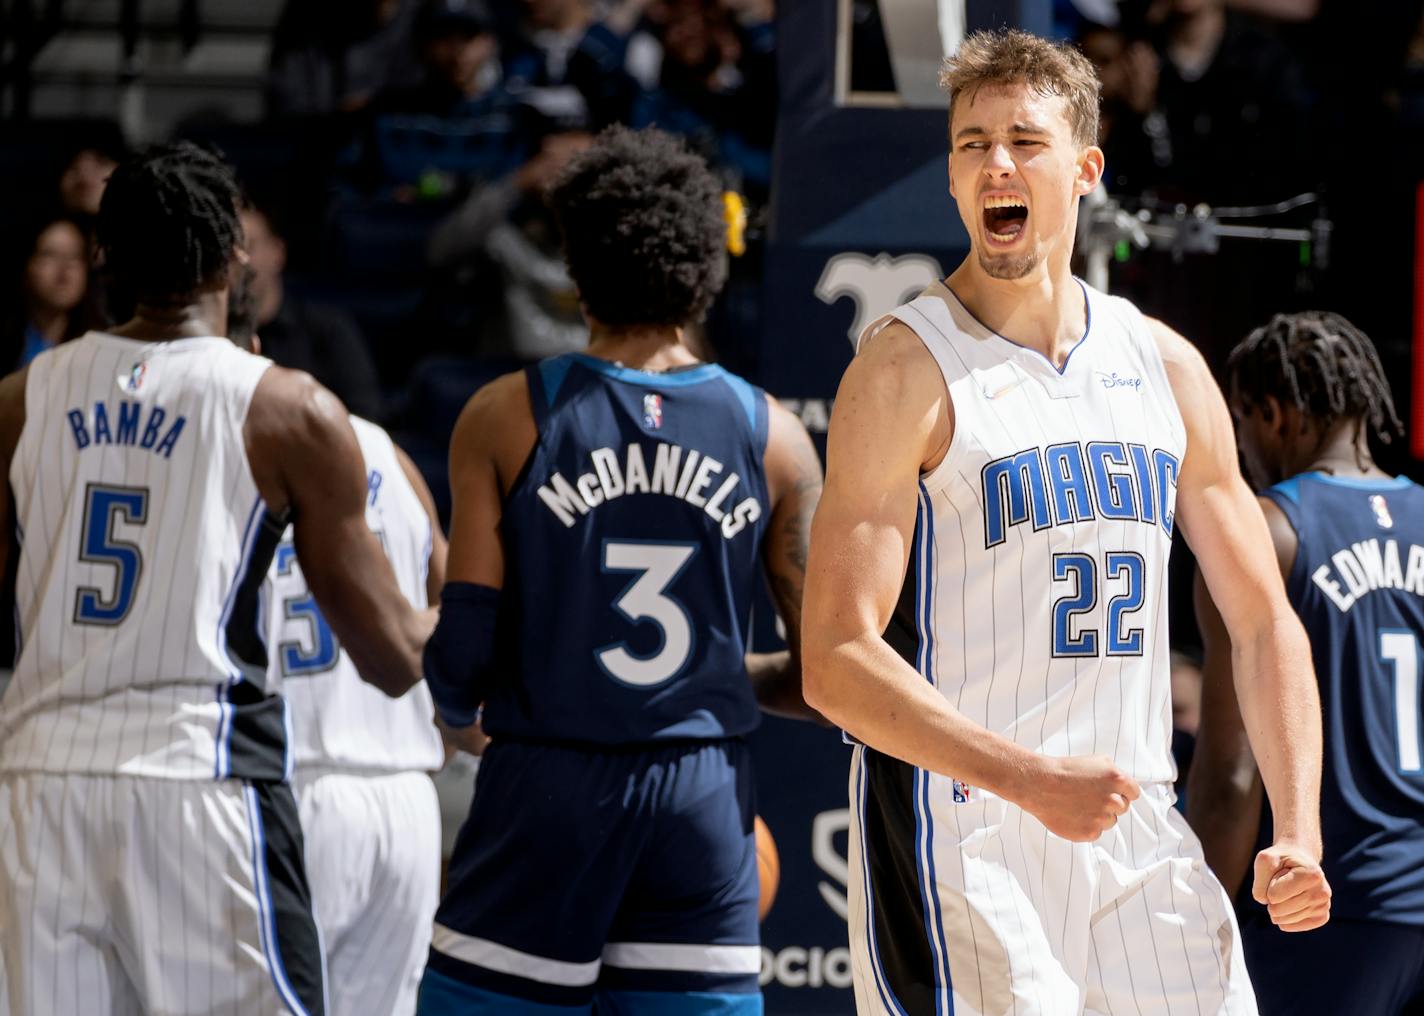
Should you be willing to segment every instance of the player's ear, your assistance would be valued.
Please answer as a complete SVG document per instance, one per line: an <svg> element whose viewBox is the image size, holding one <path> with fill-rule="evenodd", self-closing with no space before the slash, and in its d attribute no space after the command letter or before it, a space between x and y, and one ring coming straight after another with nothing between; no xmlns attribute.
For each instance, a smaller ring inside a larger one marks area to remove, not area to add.
<svg viewBox="0 0 1424 1016"><path fill-rule="evenodd" d="M1101 149L1095 145L1089 145L1080 155L1078 163L1078 172L1074 182L1074 195L1081 197L1090 193L1100 184L1105 168L1105 157Z"/></svg>
<svg viewBox="0 0 1424 1016"><path fill-rule="evenodd" d="M1272 431L1279 431L1284 421L1283 409L1279 401L1272 395L1266 394L1262 399L1258 408L1264 424Z"/></svg>

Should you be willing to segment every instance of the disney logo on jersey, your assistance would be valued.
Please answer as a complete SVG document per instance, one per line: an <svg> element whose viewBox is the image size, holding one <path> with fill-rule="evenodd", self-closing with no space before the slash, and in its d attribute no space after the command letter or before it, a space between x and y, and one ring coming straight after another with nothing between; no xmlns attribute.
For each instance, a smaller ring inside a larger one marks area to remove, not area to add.
<svg viewBox="0 0 1424 1016"><path fill-rule="evenodd" d="M644 425L650 429L660 429L662 425L663 414L662 409L662 397L655 393L646 393L643 397L643 417Z"/></svg>
<svg viewBox="0 0 1424 1016"><path fill-rule="evenodd" d="M590 452L592 470L579 475L572 484L557 470L537 490L537 496L565 527L572 528L580 518L605 503L630 494L652 494L676 498L699 509L720 526L723 537L729 540L760 519L764 510L756 497L746 493L742 479L736 472L728 473L713 490L712 485L726 469L721 462L694 449L659 441L649 456L640 442L631 442L620 452L608 446Z"/></svg>
<svg viewBox="0 0 1424 1016"><path fill-rule="evenodd" d="M1179 459L1169 451L1116 441L1070 442L1026 449L987 463L981 473L986 549L1006 541L1008 528L1029 522L1034 531L1094 519L1132 521L1161 526L1168 537L1172 534Z"/></svg>
<svg viewBox="0 0 1424 1016"><path fill-rule="evenodd" d="M1104 389L1110 390L1114 389L1125 388L1137 391L1141 389L1142 381L1141 377L1126 377L1113 372L1096 371L1098 378Z"/></svg>

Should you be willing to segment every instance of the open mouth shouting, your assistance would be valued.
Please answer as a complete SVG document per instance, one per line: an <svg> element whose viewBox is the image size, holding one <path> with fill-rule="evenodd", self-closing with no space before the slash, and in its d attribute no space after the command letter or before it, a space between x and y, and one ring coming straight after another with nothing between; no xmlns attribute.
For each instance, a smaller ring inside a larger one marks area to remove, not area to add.
<svg viewBox="0 0 1424 1016"><path fill-rule="evenodd" d="M1024 198L1016 194L1003 193L984 196L982 207L984 230L989 246L997 248L1007 248L1015 244L1024 233L1028 216L1027 202Z"/></svg>

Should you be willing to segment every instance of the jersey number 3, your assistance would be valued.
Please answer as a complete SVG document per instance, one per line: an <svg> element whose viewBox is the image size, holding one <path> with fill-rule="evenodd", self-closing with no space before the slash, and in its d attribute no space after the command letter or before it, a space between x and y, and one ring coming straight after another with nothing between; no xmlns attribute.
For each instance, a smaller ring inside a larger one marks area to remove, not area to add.
<svg viewBox="0 0 1424 1016"><path fill-rule="evenodd" d="M138 545L118 538L114 531L119 518L127 525L133 526L146 524L149 493L147 488L109 486L91 483L86 487L79 554L79 560L83 563L112 566L115 570L112 595L106 597L100 587L82 586L77 589L73 619L76 624L111 626L119 625L131 611L143 568L142 552Z"/></svg>
<svg viewBox="0 0 1424 1016"><path fill-rule="evenodd" d="M622 642L605 646L595 651L595 658L603 670L618 681L638 687L648 687L664 683L677 675L690 657L694 644L694 631L686 609L667 593L668 588L693 558L697 550L696 544L616 541L608 541L603 544L602 566L603 572L634 572L638 574L614 602L613 607L635 625L647 620L657 626L661 644L652 654L644 656L636 655Z"/></svg>

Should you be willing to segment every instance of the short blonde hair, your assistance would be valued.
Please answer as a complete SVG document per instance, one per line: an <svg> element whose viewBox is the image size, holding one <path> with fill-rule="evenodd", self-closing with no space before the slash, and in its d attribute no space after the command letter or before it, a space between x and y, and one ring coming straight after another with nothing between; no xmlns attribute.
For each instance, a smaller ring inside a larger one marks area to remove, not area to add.
<svg viewBox="0 0 1424 1016"><path fill-rule="evenodd" d="M1068 44L1057 44L1024 31L1014 29L975 32L964 39L956 53L945 59L939 78L940 86L950 93L950 118L952 122L955 102L962 96L971 97L982 87L1024 85L1041 94L1062 96L1067 104L1074 141L1085 146L1098 143L1100 84L1095 68L1078 49Z"/></svg>

